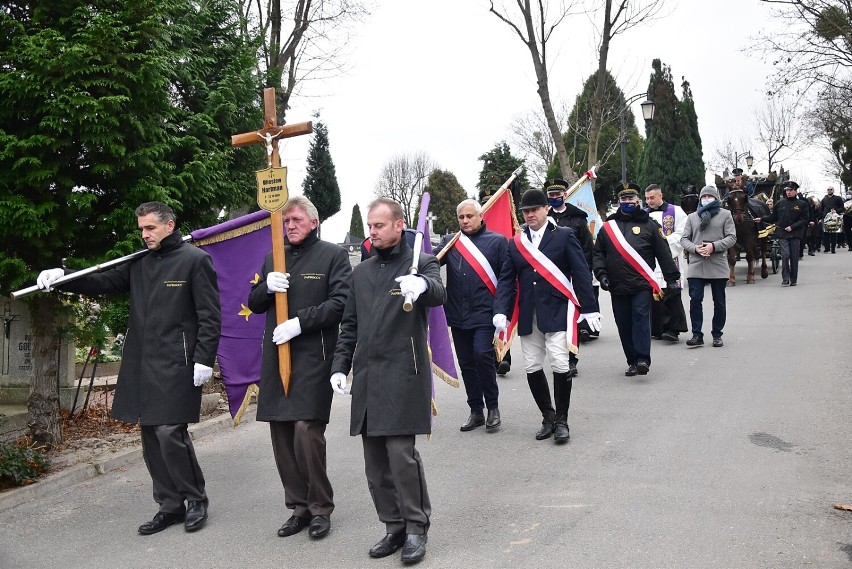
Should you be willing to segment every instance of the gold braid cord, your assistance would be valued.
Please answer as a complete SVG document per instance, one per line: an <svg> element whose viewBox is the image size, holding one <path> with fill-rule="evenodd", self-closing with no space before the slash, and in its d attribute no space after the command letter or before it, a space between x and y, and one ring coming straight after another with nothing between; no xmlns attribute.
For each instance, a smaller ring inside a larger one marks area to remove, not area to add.
<svg viewBox="0 0 852 569"><path fill-rule="evenodd" d="M247 389L245 396L233 420L233 426L235 427L239 424L251 401L252 396L256 396L260 393L257 384L250 384Z"/></svg>

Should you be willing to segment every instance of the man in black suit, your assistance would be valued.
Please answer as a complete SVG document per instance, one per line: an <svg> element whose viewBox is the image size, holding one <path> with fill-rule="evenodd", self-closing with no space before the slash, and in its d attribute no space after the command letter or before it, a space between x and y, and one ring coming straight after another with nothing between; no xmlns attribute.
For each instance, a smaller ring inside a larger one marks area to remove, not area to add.
<svg viewBox="0 0 852 569"><path fill-rule="evenodd" d="M558 226L548 216L549 203L542 190L532 189L524 193L520 205L526 224L523 231L508 243L511 262L507 267L508 277L498 285L493 323L498 333L507 328L507 315L511 315L515 294L520 294L518 332L521 337L524 360L530 390L543 416L542 427L536 434L537 441L553 437L557 443L566 443L570 436L567 420L573 378L577 367L571 368L570 354L578 351L577 322L588 322L592 330L599 331L601 317L592 288L590 271L579 241L572 229ZM546 356L554 373L553 399L542 367ZM519 288L505 284L514 282L516 274Z"/></svg>

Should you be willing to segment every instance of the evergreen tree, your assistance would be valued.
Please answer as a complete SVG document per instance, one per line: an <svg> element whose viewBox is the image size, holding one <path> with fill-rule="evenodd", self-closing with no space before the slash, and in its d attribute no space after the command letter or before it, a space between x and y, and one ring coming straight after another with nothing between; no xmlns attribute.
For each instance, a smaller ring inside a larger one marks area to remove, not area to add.
<svg viewBox="0 0 852 569"><path fill-rule="evenodd" d="M457 207L459 203L468 197L454 174L450 172L436 169L429 176L425 190L430 193L430 205L429 210L435 217L432 226L435 235L442 235L458 231Z"/></svg>
<svg viewBox="0 0 852 569"><path fill-rule="evenodd" d="M654 72L651 76L649 87L649 96L656 106L654 121L649 127L646 142L641 155L637 180L641 187L655 182L663 188L665 200L679 204L680 190L691 184L700 187L704 185L705 171L694 105L688 83L684 82L684 101L679 101L676 96L670 68L663 65L659 59L655 59L652 64Z"/></svg>
<svg viewBox="0 0 852 569"><path fill-rule="evenodd" d="M620 124L619 114L623 111L626 128L626 151L627 181L636 180L636 167L643 145L643 141L635 125L634 115L629 108L624 108L624 94L608 71L605 78L603 101L604 105L598 144L598 155L599 165L595 187L595 200L599 209L605 210L607 205L615 199L615 191L621 179ZM589 132L591 123L592 103L597 83L597 71L584 82L582 93L578 95L569 117L568 130L564 136L566 147L573 168L578 172L584 172L588 154ZM548 169L548 178L559 177L559 165L554 162Z"/></svg>
<svg viewBox="0 0 852 569"><path fill-rule="evenodd" d="M523 159L517 158L512 155L507 142L500 142L491 150L480 156L479 160L484 161L477 186L479 200L483 201L483 196L494 194L517 168L524 165ZM518 177L512 187L512 191L515 202L516 210L519 205L521 196L530 186L525 168ZM517 214L520 218L520 210Z"/></svg>
<svg viewBox="0 0 852 569"><path fill-rule="evenodd" d="M139 203L160 199L173 207L184 230L214 223L222 209L253 202L252 164L258 163L260 154L231 149L229 135L253 129L262 121L253 74L254 50L237 39L238 18L231 0L129 0L119 3L102 0L47 0L37 2L13 1L0 10L0 110L0 290L11 290L34 278L40 269L57 266L63 257L73 266L85 265L141 248L133 210ZM55 387L58 332L54 324L60 304L56 294L32 296L34 374L29 405L32 436L37 443L49 446L59 440Z"/></svg>
<svg viewBox="0 0 852 569"><path fill-rule="evenodd" d="M317 207L320 222L324 221L339 211L341 204L340 190L337 182L335 168L329 149L328 131L326 125L321 122L317 122L314 127L314 136L309 150L306 176L302 184L304 195Z"/></svg>
<svg viewBox="0 0 852 569"><path fill-rule="evenodd" d="M349 235L363 240L366 237L364 227L363 219L360 210L359 205L356 203L353 207L349 231Z"/></svg>

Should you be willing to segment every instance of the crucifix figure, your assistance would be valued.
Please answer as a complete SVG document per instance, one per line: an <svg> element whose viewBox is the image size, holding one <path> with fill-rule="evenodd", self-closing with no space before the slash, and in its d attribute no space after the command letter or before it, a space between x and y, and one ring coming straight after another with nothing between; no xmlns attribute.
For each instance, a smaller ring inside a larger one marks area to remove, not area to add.
<svg viewBox="0 0 852 569"><path fill-rule="evenodd" d="M3 358L0 362L0 375L8 375L10 372L10 356L11 340L10 335L12 322L20 319L20 315L11 315L11 303L6 303L1 317L3 322L3 343L4 347L3 352Z"/></svg>
<svg viewBox="0 0 852 569"><path fill-rule="evenodd" d="M430 212L427 213L426 218L428 225L429 233L430 237L434 236L434 232L433 223L437 218L434 214L434 213L430 211Z"/></svg>
<svg viewBox="0 0 852 569"><path fill-rule="evenodd" d="M277 139L286 138L313 133L312 123L308 122L279 126L277 122L277 111L275 105L275 88L265 88L264 93L264 128L254 132L232 135L232 146L236 148L263 143L266 147L268 168L280 168L280 159L278 151L278 145L274 143ZM286 273L283 220L280 207L271 213L271 222L273 265L276 272ZM287 342L278 346L279 368L285 395L289 392L291 370L290 361L290 344ZM277 323L281 324L288 319L288 310L286 293L275 293L276 315ZM283 185L286 193L286 184Z"/></svg>

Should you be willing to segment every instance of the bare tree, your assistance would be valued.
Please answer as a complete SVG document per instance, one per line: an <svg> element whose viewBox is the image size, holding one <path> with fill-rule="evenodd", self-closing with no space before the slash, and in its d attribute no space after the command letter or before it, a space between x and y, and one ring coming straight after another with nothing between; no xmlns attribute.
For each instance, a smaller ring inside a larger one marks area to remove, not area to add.
<svg viewBox="0 0 852 569"><path fill-rule="evenodd" d="M774 7L772 19L784 25L758 34L759 44L763 51L779 69L779 77L782 88L798 85L805 91L814 86L845 90L848 98L851 93L849 80L852 69L852 3L848 0L760 0Z"/></svg>
<svg viewBox="0 0 852 569"><path fill-rule="evenodd" d="M527 172L532 174L536 180L534 185L543 186L547 176L547 171L556 156L556 148L549 130L546 118L540 109L530 111L515 116L510 126L513 137L512 144L521 154L527 168ZM558 124L567 124L569 112L566 106L563 102L556 111L555 117Z"/></svg>
<svg viewBox="0 0 852 569"><path fill-rule="evenodd" d="M292 0L286 3L279 0L239 0L243 36L249 41L260 43L259 75L265 78L265 86L276 88L279 122L283 122L291 98L306 81L319 80L340 74L345 62L344 51L349 43L351 26L370 14L361 0Z"/></svg>
<svg viewBox="0 0 852 569"><path fill-rule="evenodd" d="M772 171L774 165L790 157L797 151L803 135L803 123L797 115L796 110L800 105L801 97L793 98L789 96L776 96L764 100L755 110L754 118L756 126L756 138L766 153L767 163L767 173Z"/></svg>
<svg viewBox="0 0 852 569"><path fill-rule="evenodd" d="M632 28L657 18L664 6L665 0L605 0L602 10L603 25L600 29L600 41L598 49L598 62L596 90L592 101L588 137L588 166L592 168L598 161L598 140L607 116L619 116L610 112L614 106L622 108L626 105L625 101L606 101L606 79L608 59L611 42L617 35L625 33Z"/></svg>
<svg viewBox="0 0 852 569"><path fill-rule="evenodd" d="M727 138L723 140L714 148L712 156L707 161L707 167L712 171L717 170L722 172L723 177L730 175L730 171L737 166L745 167L745 163L744 159L751 150L748 140L752 137L747 134L741 133L737 139Z"/></svg>
<svg viewBox="0 0 852 569"><path fill-rule="evenodd" d="M392 157L383 167L375 191L376 197L383 197L391 199L402 205L406 227L413 227L416 211L430 174L438 168L433 159L423 152L419 152L412 155L405 154Z"/></svg>
<svg viewBox="0 0 852 569"><path fill-rule="evenodd" d="M507 8L508 2L491 0L489 11L510 27L526 46L531 56L538 86L537 91L541 101L548 132L553 142L563 178L570 181L576 180L577 176L570 165L561 130L554 111L550 95L547 56L547 44L555 30L571 13L580 0L558 0L558 7L551 10L546 0L514 0L514 8Z"/></svg>

